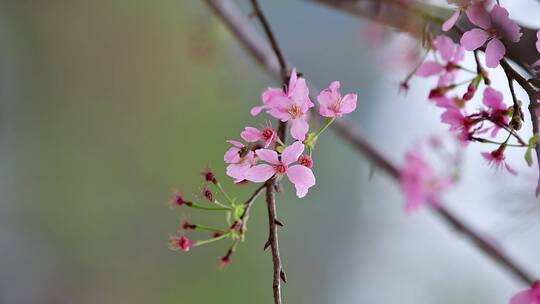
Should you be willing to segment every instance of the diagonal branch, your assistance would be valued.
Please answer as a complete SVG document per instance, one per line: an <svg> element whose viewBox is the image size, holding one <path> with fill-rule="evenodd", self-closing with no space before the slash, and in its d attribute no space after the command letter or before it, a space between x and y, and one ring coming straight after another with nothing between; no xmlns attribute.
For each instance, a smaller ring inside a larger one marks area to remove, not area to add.
<svg viewBox="0 0 540 304"><path fill-rule="evenodd" d="M253 30L249 21L238 9L233 6L229 0L206 0L216 13L237 37L243 45L248 51L265 70L275 77L280 77L279 68L276 63L275 56L272 51L267 45L261 43L256 31ZM478 249L489 257L496 263L522 282L531 286L536 279L529 274L514 260L502 250L489 241L490 237L481 234L461 220L459 217L443 206L436 209L432 209L445 223L470 240ZM395 180L399 180L400 176L398 167L388 160L374 147L369 142L360 131L352 127L344 121L337 121L332 125L338 135L355 147L359 152L363 154L371 161Z"/></svg>
<svg viewBox="0 0 540 304"><path fill-rule="evenodd" d="M320 4L345 13L374 21L411 34L414 36L421 38L426 28L434 36L441 34L441 25L453 12L452 10L429 4L419 0L410 0L406 1L396 0L307 0L307 1ZM523 35L518 43L510 43L507 47L507 52L506 57L515 62L532 74L530 67L533 63L540 59L540 55L533 46L536 40L536 34L537 30L520 24ZM461 30L466 31L474 27L462 16L458 25ZM444 32L455 41L459 41L461 34L459 31Z"/></svg>

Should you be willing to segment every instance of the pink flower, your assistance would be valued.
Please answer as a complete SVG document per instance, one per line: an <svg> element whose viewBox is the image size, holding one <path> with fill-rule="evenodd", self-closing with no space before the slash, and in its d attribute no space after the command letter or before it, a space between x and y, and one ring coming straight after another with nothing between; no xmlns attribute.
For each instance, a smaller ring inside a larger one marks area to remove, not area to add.
<svg viewBox="0 0 540 304"><path fill-rule="evenodd" d="M400 172L400 186L406 197L406 211L410 212L426 204L437 206L438 202L438 195L453 184L452 178L441 178L436 176L433 170L426 161L420 148L416 147L408 152L406 155L406 163Z"/></svg>
<svg viewBox="0 0 540 304"><path fill-rule="evenodd" d="M245 180L245 174L256 162L256 158L254 152L248 149L245 145L240 142L232 140L226 141L233 145L224 155L224 161L228 164L226 174L234 179L234 182L237 183L241 182Z"/></svg>
<svg viewBox="0 0 540 304"><path fill-rule="evenodd" d="M246 142L250 142L265 141L265 148L266 148L276 141L277 137L277 133L269 126L261 130L253 127L245 127L244 131L240 135Z"/></svg>
<svg viewBox="0 0 540 304"><path fill-rule="evenodd" d="M291 132L292 137L298 140L303 141L309 129L307 118L308 109L314 106L309 97L309 90L304 78L298 78L294 68L290 77L289 84L285 92L278 88L269 88L263 92L262 97L263 105L252 108L251 115L257 115L263 110L267 110L268 114L284 122L292 121Z"/></svg>
<svg viewBox="0 0 540 304"><path fill-rule="evenodd" d="M192 246L196 245L196 241L191 240L186 237L183 235L180 236L176 235L169 235L169 247L170 249L175 251L180 250L184 252L188 252Z"/></svg>
<svg viewBox="0 0 540 304"><path fill-rule="evenodd" d="M453 28L456 23L458 20L462 12L467 10L472 4L482 4L487 5L486 2L491 2L491 0L449 0L447 1L449 4L453 4L457 6L458 6L458 8L454 14L452 14L450 18L443 23L442 28L443 31L448 31L452 28Z"/></svg>
<svg viewBox="0 0 540 304"><path fill-rule="evenodd" d="M509 304L540 304L540 282L535 282L530 289L527 289L518 293L511 298Z"/></svg>
<svg viewBox="0 0 540 304"><path fill-rule="evenodd" d="M247 180L258 183L264 182L275 176L280 177L287 175L288 179L295 185L297 197L302 198L307 194L309 188L315 185L315 178L311 169L305 166L298 164L299 165L288 166L296 161L297 161L304 150L304 146L305 145L298 141L284 149L280 159L275 151L267 149L260 149L256 150L256 153L259 158L269 163L270 164L262 164L254 166L247 171L245 175Z"/></svg>
<svg viewBox="0 0 540 304"><path fill-rule="evenodd" d="M325 89L321 91L317 98L320 105L319 112L321 116L328 117L340 117L344 114L348 114L355 110L357 101L357 93L347 94L342 97L340 91L340 81L335 81L330 84L329 88Z"/></svg>
<svg viewBox="0 0 540 304"><path fill-rule="evenodd" d="M497 67L500 61L505 55L506 49L501 39L505 39L514 42L518 42L522 35L520 28L516 22L512 21L509 17L508 11L504 8L496 4L490 12L485 9L484 5L477 4L470 7L467 11L467 16L472 23L481 28L475 28L469 31L465 32L461 38L461 44L466 50L471 51L478 49L487 42L486 51L486 65L491 68Z"/></svg>
<svg viewBox="0 0 540 304"><path fill-rule="evenodd" d="M416 72L416 75L423 77L428 77L434 75L440 75L438 87L442 87L450 85L455 80L459 66L459 62L463 60L464 56L464 49L460 46L455 44L451 39L444 35L440 35L435 40L433 44L435 48L443 60L442 64L436 61L426 61L420 66Z"/></svg>
<svg viewBox="0 0 540 304"><path fill-rule="evenodd" d="M171 207L175 205L178 206L182 206L186 204L187 202L184 198L181 193L177 192L175 192L173 196L170 200L170 205Z"/></svg>
<svg viewBox="0 0 540 304"><path fill-rule="evenodd" d="M483 102L489 109L488 113L490 121L495 124L492 131L491 136L494 137L496 136L502 125L508 125L510 118L507 114L508 112L507 106L503 103L503 94L500 92L490 87L486 87L484 91L483 98Z"/></svg>
<svg viewBox="0 0 540 304"><path fill-rule="evenodd" d="M503 145L499 148L491 152L482 152L481 155L488 161L488 165L489 165L497 170L499 170L504 166L507 170L507 171L513 175L517 175L517 172L513 169L506 163L505 158L504 152L506 147L507 146Z"/></svg>

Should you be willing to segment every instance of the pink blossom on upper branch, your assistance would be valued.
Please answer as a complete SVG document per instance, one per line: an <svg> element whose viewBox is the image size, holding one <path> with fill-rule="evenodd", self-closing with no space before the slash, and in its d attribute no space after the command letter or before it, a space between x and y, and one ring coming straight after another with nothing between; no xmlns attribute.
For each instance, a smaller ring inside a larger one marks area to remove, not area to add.
<svg viewBox="0 0 540 304"><path fill-rule="evenodd" d="M509 304L540 304L540 282L537 282L533 284L531 288L522 291L513 296L510 300Z"/></svg>
<svg viewBox="0 0 540 304"><path fill-rule="evenodd" d="M497 170L499 170L504 167L508 170L507 171L513 175L517 175L517 172L509 166L507 162L505 160L505 154L504 154L506 146L502 144L499 148L491 152L482 152L481 154L488 162L488 164Z"/></svg>
<svg viewBox="0 0 540 304"><path fill-rule="evenodd" d="M335 81L330 84L329 88L325 89L321 91L317 98L320 105L319 110L320 115L325 117L338 118L345 114L351 113L356 109L357 99L357 94L355 93L346 94L345 96L341 97L340 86L340 81Z"/></svg>
<svg viewBox="0 0 540 304"><path fill-rule="evenodd" d="M484 91L483 98L483 103L489 108L488 112L489 118L494 124L491 134L492 137L495 137L499 131L502 125L507 125L511 119L508 115L508 110L507 106L503 103L503 94L500 92L490 87L486 87Z"/></svg>
<svg viewBox="0 0 540 304"><path fill-rule="evenodd" d="M244 131L239 135L247 142L251 142L264 141L265 143L264 147L266 148L276 141L277 137L277 132L269 126L260 130L256 128L252 127L245 127Z"/></svg>
<svg viewBox="0 0 540 304"><path fill-rule="evenodd" d="M464 33L461 39L461 44L467 51L473 51L481 47L487 42L486 51L486 65L491 68L497 67L500 61L504 56L506 52L502 39L514 42L518 42L522 35L520 27L513 21L509 17L508 11L504 8L496 4L489 13L483 4L476 4L467 9L467 16L472 23L481 28L475 28Z"/></svg>
<svg viewBox="0 0 540 304"><path fill-rule="evenodd" d="M433 45L441 57L445 61L441 63L432 60L426 61L416 70L416 75L423 77L428 77L434 75L440 75L438 86L440 87L450 85L455 80L459 66L459 62L463 60L464 56L464 49L460 46L455 44L448 36L440 35L434 40Z"/></svg>
<svg viewBox="0 0 540 304"><path fill-rule="evenodd" d="M291 121L291 133L292 137L298 140L303 141L309 129L307 118L308 109L314 106L309 97L309 91L305 79L297 76L295 68L293 70L290 77L289 83L285 91L278 88L269 88L262 93L262 99L263 105L252 108L251 115L258 115L264 109L268 114L284 122Z"/></svg>
<svg viewBox="0 0 540 304"><path fill-rule="evenodd" d="M232 145L234 145L224 154L224 161L228 164L226 174L234 179L234 182L237 183L241 182L245 180L245 174L249 168L251 168L256 162L256 158L254 152L248 149L245 145L240 142L232 140L226 141Z"/></svg>
<svg viewBox="0 0 540 304"><path fill-rule="evenodd" d="M309 188L315 185L315 177L311 169L300 164L288 166L297 161L304 150L304 144L298 141L284 149L280 159L277 152L269 149L258 149L255 152L260 159L269 163L270 164L262 164L254 166L247 171L245 175L247 180L258 183L265 182L274 176L281 177L286 175L291 182L295 185L297 197L302 198L307 194Z"/></svg>
<svg viewBox="0 0 540 304"><path fill-rule="evenodd" d="M491 0L450 0L446 1L450 4L455 4L458 8L454 14L453 14L443 23L442 28L443 31L448 31L454 27L463 11L467 11L470 6L474 4L480 4L489 5L487 4L491 2Z"/></svg>
<svg viewBox="0 0 540 304"><path fill-rule="evenodd" d="M416 146L406 154L406 162L404 166L400 171L400 186L406 197L406 211L411 212L424 205L428 204L436 207L438 203L438 197L440 193L450 187L453 183L453 179L448 177L440 177L436 175L432 167L428 164L420 147Z"/></svg>

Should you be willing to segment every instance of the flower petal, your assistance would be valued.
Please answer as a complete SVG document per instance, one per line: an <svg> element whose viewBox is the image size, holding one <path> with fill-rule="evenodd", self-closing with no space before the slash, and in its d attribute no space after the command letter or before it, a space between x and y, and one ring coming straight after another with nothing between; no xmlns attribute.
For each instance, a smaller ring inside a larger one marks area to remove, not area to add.
<svg viewBox="0 0 540 304"><path fill-rule="evenodd" d="M233 163L237 163L240 162L241 159L239 154L240 150L239 148L235 147L230 147L232 148L228 149L224 155L224 161L229 164Z"/></svg>
<svg viewBox="0 0 540 304"><path fill-rule="evenodd" d="M449 31L456 23L460 15L460 10L457 10L450 18L443 23L442 28L443 31Z"/></svg>
<svg viewBox="0 0 540 304"><path fill-rule="evenodd" d="M486 66L490 68L496 68L499 64L500 60L503 58L506 51L504 44L498 39L495 38L488 42L485 53L486 55Z"/></svg>
<svg viewBox="0 0 540 304"><path fill-rule="evenodd" d="M439 73L443 70L443 66L438 63L434 61L426 61L417 69L416 74L417 75L423 77L428 77Z"/></svg>
<svg viewBox="0 0 540 304"><path fill-rule="evenodd" d="M356 108L357 102L357 94L355 93L350 93L352 94L347 94L342 98L341 105L341 111L344 115L345 114L353 112Z"/></svg>
<svg viewBox="0 0 540 304"><path fill-rule="evenodd" d="M253 127L245 127L244 131L242 131L240 135L245 141L250 142L255 142L261 139L261 131Z"/></svg>
<svg viewBox="0 0 540 304"><path fill-rule="evenodd" d="M245 180L245 176L246 172L250 169L251 165L252 164L246 163L241 163L239 164L231 164L227 167L226 174L231 177L234 178L234 182L237 183L241 182L241 181Z"/></svg>
<svg viewBox="0 0 540 304"><path fill-rule="evenodd" d="M251 109L250 112L251 115L254 116L258 115L262 110L270 108L266 105L261 105L263 106L256 106Z"/></svg>
<svg viewBox="0 0 540 304"><path fill-rule="evenodd" d="M304 140L307 133L309 129L309 126L307 122L304 117L300 117L292 120L291 133L292 137L297 140L302 141Z"/></svg>
<svg viewBox="0 0 540 304"><path fill-rule="evenodd" d="M282 162L287 165L288 165L296 161L303 152L305 147L300 141L296 141L291 145L285 148L282 154Z"/></svg>
<svg viewBox="0 0 540 304"><path fill-rule="evenodd" d="M297 196L300 198L304 197L307 193L309 188L316 184L316 180L313 174L312 170L304 166L300 165L296 165L289 168L286 173L290 181L295 185L296 191Z"/></svg>
<svg viewBox="0 0 540 304"><path fill-rule="evenodd" d="M468 18L473 24L478 26L484 29L487 29L491 27L491 17L489 13L487 11L482 3L478 3L480 4L476 4L469 6L470 7L466 10L466 14Z"/></svg>
<svg viewBox="0 0 540 304"><path fill-rule="evenodd" d="M465 32L461 38L460 43L465 49L469 51L473 51L477 49L483 45L489 37L489 34L485 31L481 29L476 28L469 31Z"/></svg>
<svg viewBox="0 0 540 304"><path fill-rule="evenodd" d="M260 164L262 165L257 165L252 167L248 170L245 173L245 179L257 183L264 182L271 178L275 173L273 166L266 164Z"/></svg>
<svg viewBox="0 0 540 304"><path fill-rule="evenodd" d="M266 149L259 149L255 151L256 155L262 160L274 165L279 164L279 161L277 152L272 150Z"/></svg>
<svg viewBox="0 0 540 304"><path fill-rule="evenodd" d="M282 89L278 88L268 88L262 93L261 98L263 103L272 103L273 100L277 97L286 97L286 96Z"/></svg>
<svg viewBox="0 0 540 304"><path fill-rule="evenodd" d="M483 103L487 106L493 110L503 110L506 108L503 101L503 95L501 92L490 87L486 87L483 93Z"/></svg>
<svg viewBox="0 0 540 304"><path fill-rule="evenodd" d="M450 60L454 53L455 49L455 45L453 41L448 37L444 35L440 35L435 39L434 44L435 47L445 61L450 61Z"/></svg>

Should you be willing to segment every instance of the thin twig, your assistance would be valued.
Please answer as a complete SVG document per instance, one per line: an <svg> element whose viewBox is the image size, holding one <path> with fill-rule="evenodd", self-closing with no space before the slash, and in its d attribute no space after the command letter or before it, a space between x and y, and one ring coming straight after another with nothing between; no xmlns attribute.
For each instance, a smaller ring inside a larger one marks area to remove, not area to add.
<svg viewBox="0 0 540 304"><path fill-rule="evenodd" d="M218 11L218 16L224 19L224 23L231 28L231 31L237 35L243 35L238 37L244 46L263 67L272 75L276 77L281 76L277 73L278 69L276 61L271 59L276 57L269 48L264 45L259 43L260 39L255 31L247 30L250 26L249 20L239 13L237 7L235 13L232 13L220 10L221 6L226 5L229 9L231 5L230 0L205 0ZM475 246L495 262L524 283L530 285L535 281L533 277L520 267L518 263L496 246L489 241L490 237L482 235L466 224L457 216L444 207L431 210L440 215L444 222L472 241ZM395 179L399 179L399 169L383 156L377 149L373 147L361 133L353 128L343 121L336 121L333 125L333 129L343 138L350 142L358 151L366 156L369 160Z"/></svg>
<svg viewBox="0 0 540 304"><path fill-rule="evenodd" d="M282 275L284 278L284 273L282 265L279 247L278 231L278 226L276 220L277 216L276 212L275 192L274 189L275 183L274 178L266 184L266 201L268 210L269 230L269 241L271 249L272 254L273 268L273 290L274 304L282 304L281 295L281 281Z"/></svg>
<svg viewBox="0 0 540 304"><path fill-rule="evenodd" d="M257 0L251 0L251 2L255 15L259 20L267 37L269 41L273 51L277 58L280 66L281 74L284 84L286 84L287 80L287 67L286 62L280 47L267 19L260 6Z"/></svg>
<svg viewBox="0 0 540 304"><path fill-rule="evenodd" d="M281 295L281 280L286 281L286 277L283 268L280 255L278 235L278 224L281 224L276 215L277 211L275 199L275 192L279 187L279 183L276 178L273 178L266 183L266 200L268 209L269 225L269 233L268 240L265 247L269 244L271 249L273 264L273 295L275 304L281 304L282 300ZM251 0L251 2L255 15L261 24L275 56L278 60L283 87L286 88L288 81L288 71L286 62L282 51L268 21L257 0ZM279 120L279 126L277 132L278 137L284 144L286 141L286 135L287 123ZM278 144L276 141L275 147L277 148Z"/></svg>
<svg viewBox="0 0 540 304"><path fill-rule="evenodd" d="M240 221L240 228L239 230L243 233L244 230L246 226L246 224L249 218L250 212L254 202L255 202L260 193L265 189L265 185L263 184L255 190L252 195L248 198L244 204L244 209L242 214L239 219Z"/></svg>
<svg viewBox="0 0 540 304"><path fill-rule="evenodd" d="M522 88L527 94L529 99L529 104L528 108L531 120L533 131L533 136L539 133L539 119L536 113L537 101L537 95L538 93L534 87L520 74L504 59L500 60L500 64L504 71L510 82L510 79L515 80ZM536 190L536 196L538 197L540 194L540 143L537 143L535 147L535 152L536 152L539 175Z"/></svg>

